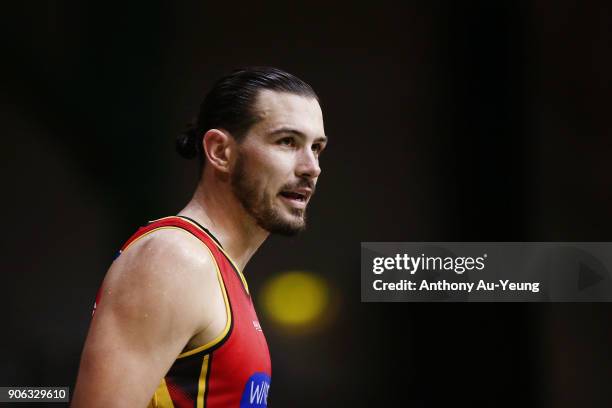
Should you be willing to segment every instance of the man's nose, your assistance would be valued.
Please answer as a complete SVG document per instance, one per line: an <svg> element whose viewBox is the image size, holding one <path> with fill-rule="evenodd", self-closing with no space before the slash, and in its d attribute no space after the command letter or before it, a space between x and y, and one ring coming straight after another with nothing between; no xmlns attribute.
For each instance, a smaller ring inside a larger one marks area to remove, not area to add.
<svg viewBox="0 0 612 408"><path fill-rule="evenodd" d="M308 148L303 150L303 154L300 154L299 162L297 164L296 172L298 177L305 177L313 179L317 178L321 174L321 169L319 165L318 157L316 155L312 150Z"/></svg>

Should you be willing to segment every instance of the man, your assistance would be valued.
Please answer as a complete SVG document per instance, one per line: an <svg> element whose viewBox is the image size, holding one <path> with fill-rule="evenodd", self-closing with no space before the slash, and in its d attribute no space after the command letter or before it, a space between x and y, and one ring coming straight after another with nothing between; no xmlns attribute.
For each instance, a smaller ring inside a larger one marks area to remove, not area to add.
<svg viewBox="0 0 612 408"><path fill-rule="evenodd" d="M270 233L293 235L305 228L305 210L320 174L319 157L326 144L322 115L317 96L309 85L292 75L274 68L251 68L236 71L218 81L203 102L195 126L177 139L177 151L187 158L199 156L202 174L192 199L178 215L157 220L138 230L126 243L108 271L96 300L95 312L84 348L72 407L215 407L266 407L271 373L269 353L242 271L254 253Z"/></svg>

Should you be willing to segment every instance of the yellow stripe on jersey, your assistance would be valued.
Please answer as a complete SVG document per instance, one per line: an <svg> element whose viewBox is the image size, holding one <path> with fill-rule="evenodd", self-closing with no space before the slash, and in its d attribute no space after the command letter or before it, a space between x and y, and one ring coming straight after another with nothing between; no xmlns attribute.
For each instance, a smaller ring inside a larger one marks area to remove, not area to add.
<svg viewBox="0 0 612 408"><path fill-rule="evenodd" d="M140 240L142 238L156 231L164 229L178 229L189 233L190 232L182 228L174 226L161 226L163 227L158 227L146 232L139 236L131 242L130 241L129 245L124 248L121 252L122 253L124 252L136 242Z"/></svg>
<svg viewBox="0 0 612 408"><path fill-rule="evenodd" d="M207 375L209 366L209 355L205 355L203 359L202 367L199 379L198 386L198 391L196 404L196 408L204 408L204 397L207 385L206 380Z"/></svg>
<svg viewBox="0 0 612 408"><path fill-rule="evenodd" d="M208 252L211 258L213 259L217 274L217 277L221 287L225 305L226 313L226 324L223 331L216 338L205 344L196 348L180 354L177 358L183 358L197 353L214 346L224 339L228 332L231 326L231 312L227 293L223 279L216 259L206 244L202 243ZM189 231L177 226L163 226L161 227L155 228L143 234L132 241L123 251L124 252L133 244L143 237L152 233L158 230L167 229L178 229L190 233Z"/></svg>
<svg viewBox="0 0 612 408"><path fill-rule="evenodd" d="M210 237L219 250L223 252L223 253L227 258L238 273L239 277L240 277L246 292L250 295L248 284L241 270L236 264L231 257L211 235L204 230L197 224L186 218L181 217L177 216L166 216L168 217L163 217L155 220L149 221L151 223L171 218L178 218L191 224L201 231L206 235Z"/></svg>
<svg viewBox="0 0 612 408"><path fill-rule="evenodd" d="M219 245L215 239L198 225L188 219L179 217L180 219L190 223L196 227L200 230L206 235L210 237L217 247L227 258L238 273L239 276L248 295L250 295L248 284L243 274L236 264L227 252ZM170 218L171 217L166 217L161 219Z"/></svg>
<svg viewBox="0 0 612 408"><path fill-rule="evenodd" d="M183 353L178 356L177 359L189 356L200 352L210 348L214 346L223 340L229 331L231 324L232 319L230 306L227 293L223 279L217 262L209 248L204 243L204 246L208 251L210 255L214 261L215 266L219 283L221 287L226 310L226 324L223 331L214 339L207 343L203 345ZM208 359L208 356L205 358Z"/></svg>
<svg viewBox="0 0 612 408"><path fill-rule="evenodd" d="M148 408L175 408L171 398L164 378L163 377L160 383L154 394L152 399L147 407Z"/></svg>

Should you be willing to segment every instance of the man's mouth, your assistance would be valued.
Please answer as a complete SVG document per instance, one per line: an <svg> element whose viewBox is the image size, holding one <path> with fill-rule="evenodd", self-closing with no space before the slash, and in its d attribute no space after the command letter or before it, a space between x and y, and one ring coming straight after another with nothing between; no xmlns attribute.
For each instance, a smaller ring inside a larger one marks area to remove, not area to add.
<svg viewBox="0 0 612 408"><path fill-rule="evenodd" d="M306 202L307 196L304 194L299 193L297 192L287 191L283 191L279 194L282 196L289 199L298 201L302 202Z"/></svg>
<svg viewBox="0 0 612 408"><path fill-rule="evenodd" d="M313 190L307 187L300 187L298 188L293 188L281 191L279 194L282 198L285 203L292 207L303 209L305 209Z"/></svg>

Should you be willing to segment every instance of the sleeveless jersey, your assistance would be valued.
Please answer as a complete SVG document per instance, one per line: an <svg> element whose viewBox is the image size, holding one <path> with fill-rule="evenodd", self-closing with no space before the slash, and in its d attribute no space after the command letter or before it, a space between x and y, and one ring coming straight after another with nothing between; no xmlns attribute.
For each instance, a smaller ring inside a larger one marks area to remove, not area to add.
<svg viewBox="0 0 612 408"><path fill-rule="evenodd" d="M242 274L225 252L219 242L206 229L187 217L172 216L153 221L139 229L123 246L119 252L118 256L140 238L161 229L178 228L189 232L201 241L204 249L210 253L215 261L217 274L225 302L228 323L218 337L208 343L179 355L160 383L147 408L190 408L266 407L271 378L271 363L267 343L258 321L247 283ZM101 300L98 293L96 304Z"/></svg>

